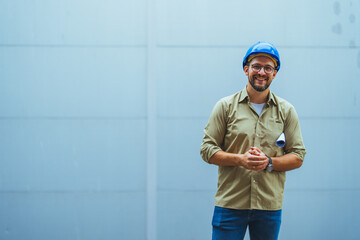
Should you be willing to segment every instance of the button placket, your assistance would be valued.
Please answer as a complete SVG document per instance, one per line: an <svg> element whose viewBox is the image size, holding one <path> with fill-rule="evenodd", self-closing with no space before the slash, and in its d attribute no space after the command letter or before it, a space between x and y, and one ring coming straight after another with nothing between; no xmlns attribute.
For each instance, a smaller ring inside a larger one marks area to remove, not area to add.
<svg viewBox="0 0 360 240"><path fill-rule="evenodd" d="M261 133L262 132L261 130L261 126L260 117L257 121L255 128L255 134L254 141L254 145L258 147L260 146L260 141L262 138L263 137Z"/></svg>
<svg viewBox="0 0 360 240"><path fill-rule="evenodd" d="M255 173L251 175L251 184L250 182L251 187L251 191L250 195L251 193L250 200L250 207L251 209L257 206L257 204L258 186L256 178L256 173Z"/></svg>

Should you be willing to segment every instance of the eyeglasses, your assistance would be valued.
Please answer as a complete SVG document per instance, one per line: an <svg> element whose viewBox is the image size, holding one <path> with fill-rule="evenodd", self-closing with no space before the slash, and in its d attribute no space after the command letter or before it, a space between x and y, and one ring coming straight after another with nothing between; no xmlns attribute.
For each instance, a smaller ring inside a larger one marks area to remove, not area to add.
<svg viewBox="0 0 360 240"><path fill-rule="evenodd" d="M257 64L254 64L250 65L253 71L256 72L260 72L263 67L264 69L264 70L266 74L270 74L274 72L275 68L274 68L270 66L264 66Z"/></svg>

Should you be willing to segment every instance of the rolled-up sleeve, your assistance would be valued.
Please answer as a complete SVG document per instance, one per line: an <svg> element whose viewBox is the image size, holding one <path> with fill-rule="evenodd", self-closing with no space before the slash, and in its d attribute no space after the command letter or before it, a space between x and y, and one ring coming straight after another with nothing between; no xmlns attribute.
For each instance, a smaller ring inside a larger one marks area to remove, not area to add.
<svg viewBox="0 0 360 240"><path fill-rule="evenodd" d="M303 143L303 140L299 123L298 116L294 107L292 106L291 106L288 112L285 124L284 133L285 133L286 143L284 149L286 154L287 153L291 153L296 154L303 162L306 152L305 147Z"/></svg>
<svg viewBox="0 0 360 240"><path fill-rule="evenodd" d="M200 150L200 154L203 160L208 163L210 159L214 154L222 149L221 147L223 142L226 131L227 121L226 123L227 117L227 108L226 103L223 99L217 102L212 112L207 125L204 130L204 135Z"/></svg>

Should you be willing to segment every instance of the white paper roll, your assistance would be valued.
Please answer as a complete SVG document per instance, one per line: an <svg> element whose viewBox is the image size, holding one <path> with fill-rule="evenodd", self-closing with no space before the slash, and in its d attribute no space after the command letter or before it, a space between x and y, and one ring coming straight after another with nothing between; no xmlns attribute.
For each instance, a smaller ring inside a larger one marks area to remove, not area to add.
<svg viewBox="0 0 360 240"><path fill-rule="evenodd" d="M280 147L284 147L285 145L285 136L283 132L279 137L276 142L276 146Z"/></svg>

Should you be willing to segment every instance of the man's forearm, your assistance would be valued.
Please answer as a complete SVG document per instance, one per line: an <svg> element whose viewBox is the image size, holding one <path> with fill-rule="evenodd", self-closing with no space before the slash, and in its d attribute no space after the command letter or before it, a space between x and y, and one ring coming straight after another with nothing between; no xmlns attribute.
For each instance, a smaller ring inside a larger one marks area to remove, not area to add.
<svg viewBox="0 0 360 240"><path fill-rule="evenodd" d="M273 170L278 171L288 171L301 167L302 163L303 163L301 159L295 154L291 153L289 153L279 157L272 157L273 166Z"/></svg>
<svg viewBox="0 0 360 240"><path fill-rule="evenodd" d="M240 155L231 153L229 153L222 151L218 151L210 158L209 163L220 166L239 166L240 164Z"/></svg>

